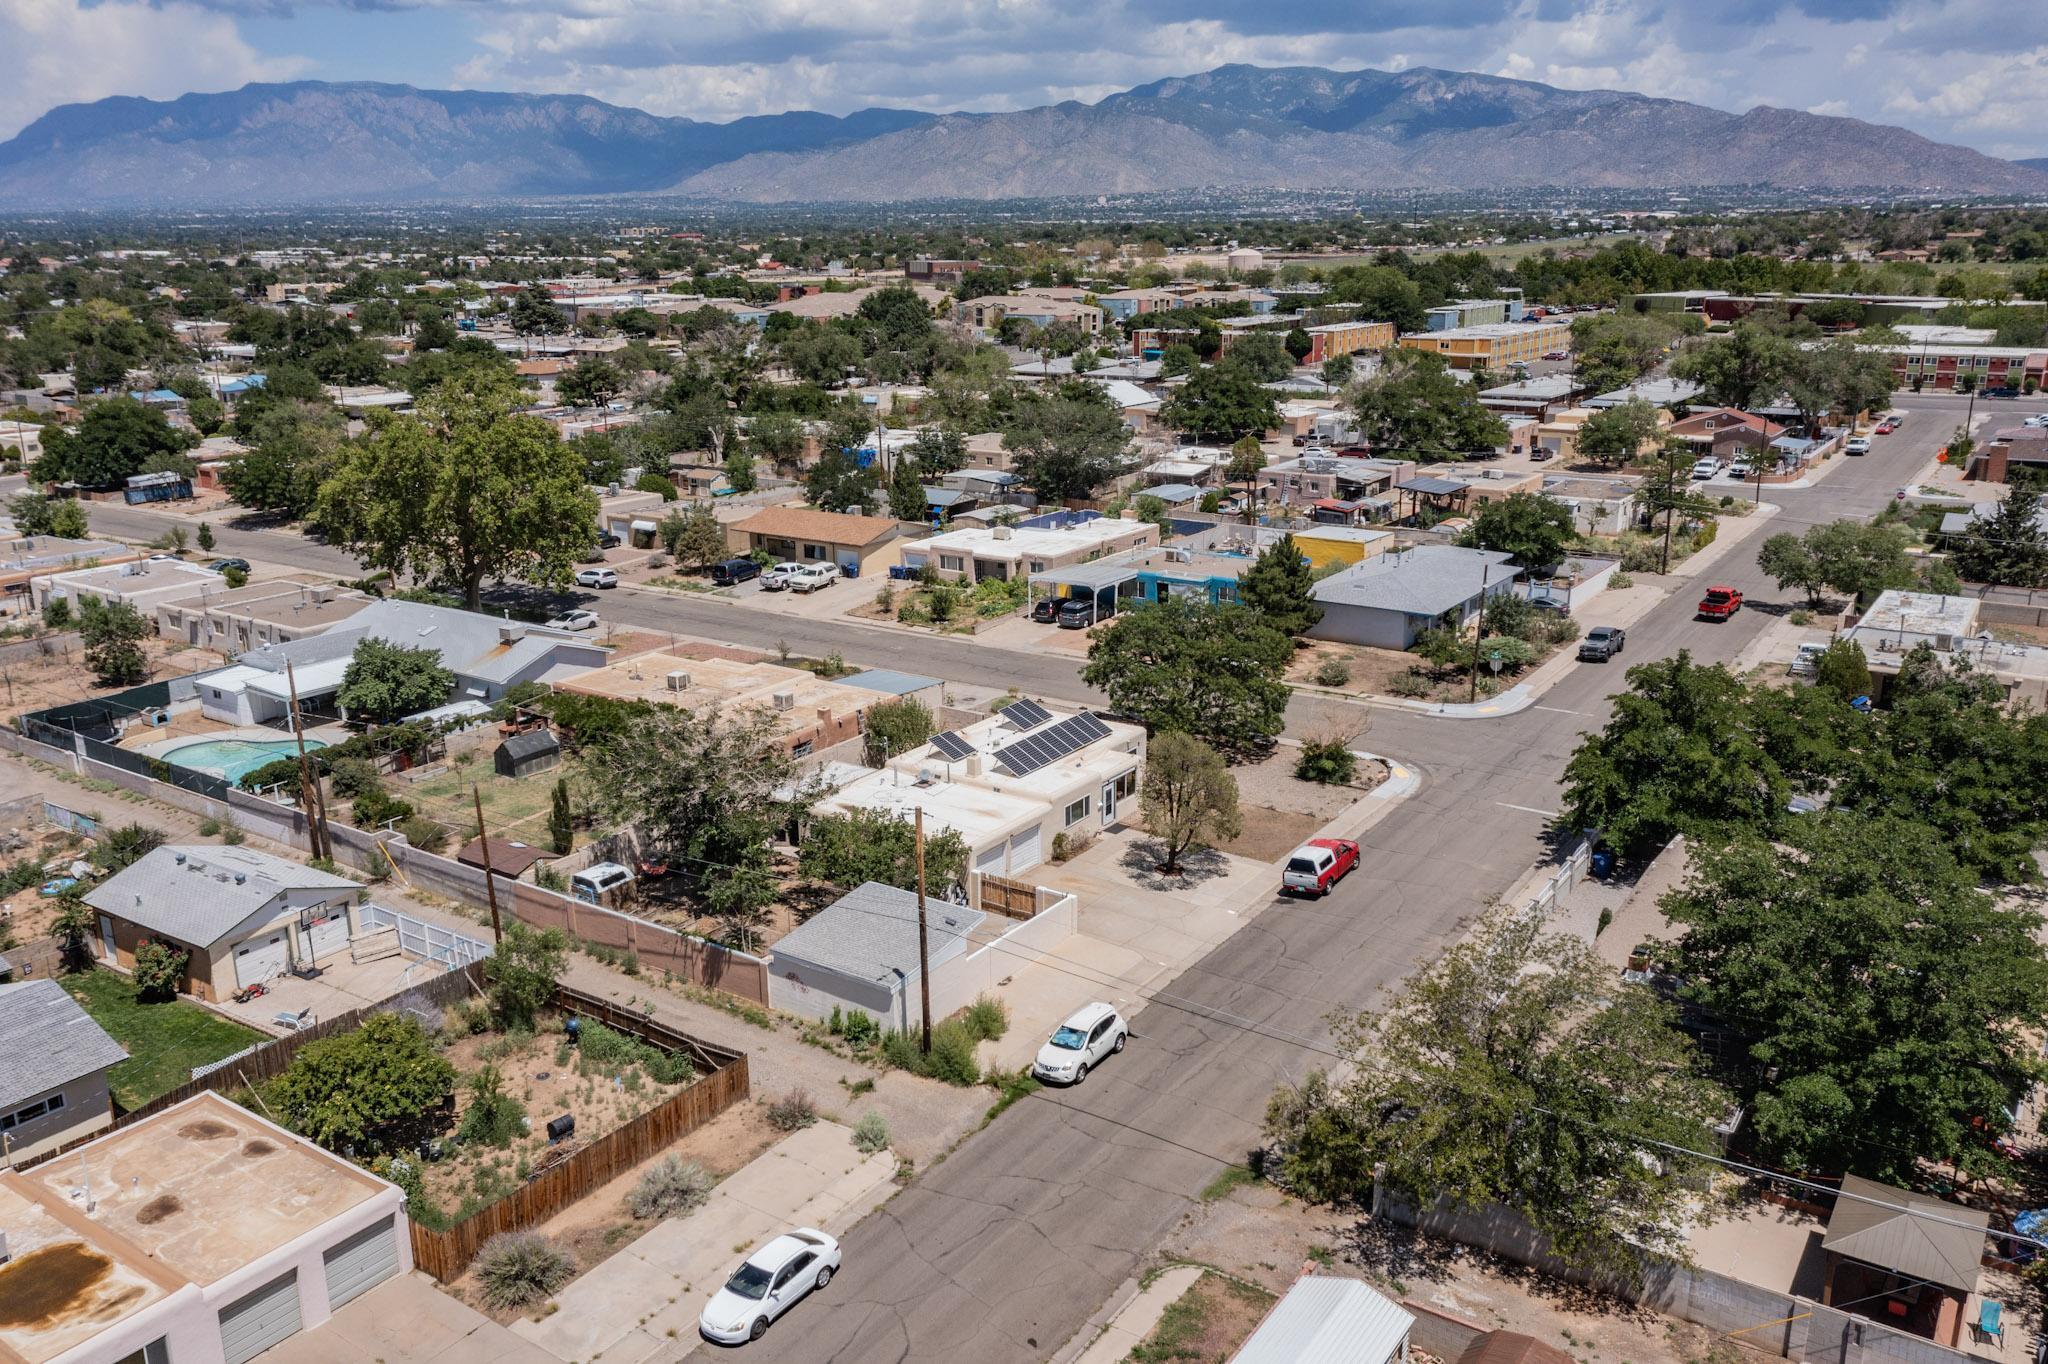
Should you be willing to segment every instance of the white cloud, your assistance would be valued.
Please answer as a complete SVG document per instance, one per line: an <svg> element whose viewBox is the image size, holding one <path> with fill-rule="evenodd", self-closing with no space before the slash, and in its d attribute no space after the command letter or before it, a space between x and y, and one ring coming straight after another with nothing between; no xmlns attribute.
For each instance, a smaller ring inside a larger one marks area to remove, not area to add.
<svg viewBox="0 0 2048 1364"><path fill-rule="evenodd" d="M0 50L9 54L6 79L0 82L0 138L10 137L56 104L90 101L117 94L165 98L197 90L231 89L253 80L289 78L309 65L298 58L266 56L244 41L233 18L181 0L160 4L115 0L84 9L77 0L5 0L0 5Z"/></svg>

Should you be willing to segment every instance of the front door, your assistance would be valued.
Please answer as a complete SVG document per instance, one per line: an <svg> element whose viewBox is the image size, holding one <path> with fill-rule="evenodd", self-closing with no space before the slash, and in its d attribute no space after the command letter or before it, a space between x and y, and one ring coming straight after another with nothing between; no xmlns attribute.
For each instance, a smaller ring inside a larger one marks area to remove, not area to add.
<svg viewBox="0 0 2048 1364"><path fill-rule="evenodd" d="M116 950L113 923L109 916L102 914L98 917L103 951L103 959L110 964L116 962Z"/></svg>
<svg viewBox="0 0 2048 1364"><path fill-rule="evenodd" d="M1109 826L1114 820L1116 812L1116 785L1112 782L1101 787L1100 803L1101 819L1104 826Z"/></svg>

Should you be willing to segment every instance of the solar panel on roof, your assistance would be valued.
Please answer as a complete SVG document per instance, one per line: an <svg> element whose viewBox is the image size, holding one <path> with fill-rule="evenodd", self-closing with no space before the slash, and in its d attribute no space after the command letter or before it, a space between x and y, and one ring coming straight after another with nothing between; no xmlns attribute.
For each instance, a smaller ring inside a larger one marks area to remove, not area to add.
<svg viewBox="0 0 2048 1364"><path fill-rule="evenodd" d="M1028 729L1044 723L1052 719L1052 714L1041 705L1028 699L1019 699L1004 708L1003 713L1004 718L1017 724L1020 729Z"/></svg>
<svg viewBox="0 0 2048 1364"><path fill-rule="evenodd" d="M948 731L935 735L931 741L932 745L950 761L960 761L974 752L972 746L954 732Z"/></svg>
<svg viewBox="0 0 2048 1364"><path fill-rule="evenodd" d="M1027 775L1110 734L1108 727L1094 715L1084 713L1018 739L1000 749L996 756L1015 776Z"/></svg>

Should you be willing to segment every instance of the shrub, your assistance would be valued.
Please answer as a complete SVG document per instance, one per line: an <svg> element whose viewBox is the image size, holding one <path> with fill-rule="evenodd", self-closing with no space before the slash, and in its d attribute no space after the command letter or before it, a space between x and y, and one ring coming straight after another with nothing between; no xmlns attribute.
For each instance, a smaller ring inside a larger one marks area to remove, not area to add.
<svg viewBox="0 0 2048 1364"><path fill-rule="evenodd" d="M918 1032L888 1032L883 1036L882 1055L892 1066L929 1078L964 1087L980 1083L981 1073L975 1049L978 1039L960 1018L946 1020L934 1027L930 1054L920 1052Z"/></svg>
<svg viewBox="0 0 2048 1364"><path fill-rule="evenodd" d="M1293 774L1300 780L1324 784L1346 784L1355 779L1357 762L1345 739L1305 740Z"/></svg>
<svg viewBox="0 0 2048 1364"><path fill-rule="evenodd" d="M73 619L69 598L53 597L45 603L42 612L42 619L45 627L52 630L67 628Z"/></svg>
<svg viewBox="0 0 2048 1364"><path fill-rule="evenodd" d="M805 1090L799 1089L790 1092L768 1105L767 1114L770 1124L779 1131L792 1132L811 1126L818 1120L815 1105Z"/></svg>
<svg viewBox="0 0 2048 1364"><path fill-rule="evenodd" d="M852 1141L856 1148L864 1154L874 1154L887 1148L889 1141L889 1133L886 1121L879 1113L870 1111L859 1119L853 1130Z"/></svg>
<svg viewBox="0 0 2048 1364"><path fill-rule="evenodd" d="M1415 698L1428 695L1432 686L1430 680L1414 669L1410 669L1391 678L1387 685L1388 692L1394 696Z"/></svg>
<svg viewBox="0 0 2048 1364"><path fill-rule="evenodd" d="M896 609L896 617L899 623L910 625L920 625L932 623L931 611L922 598L908 595Z"/></svg>
<svg viewBox="0 0 2048 1364"><path fill-rule="evenodd" d="M984 995L979 997L961 1013L961 1021L977 1040L997 1041L1006 1033L1008 1025L1008 1013L1006 1005L1002 1001Z"/></svg>
<svg viewBox="0 0 2048 1364"><path fill-rule="evenodd" d="M406 832L402 825L414 818L415 810L410 803L389 795L379 786L372 786L356 796L351 807L351 818L358 828L377 828L391 821L400 824L400 832ZM408 842L414 841L408 835Z"/></svg>
<svg viewBox="0 0 2048 1364"><path fill-rule="evenodd" d="M248 581L248 571L237 567L231 566L222 571L223 581L230 590L237 589L246 585Z"/></svg>
<svg viewBox="0 0 2048 1364"><path fill-rule="evenodd" d="M504 1091L502 1073L495 1066L485 1065L470 1078L471 1103L465 1112L459 1131L462 1142L504 1148L523 1131L526 1113L520 1101Z"/></svg>
<svg viewBox="0 0 2048 1364"><path fill-rule="evenodd" d="M1613 590L1626 590L1634 586L1633 578L1627 573L1618 568L1610 574L1608 586Z"/></svg>
<svg viewBox="0 0 2048 1364"><path fill-rule="evenodd" d="M1343 658L1332 656L1324 659L1319 663L1313 675L1313 681L1319 686L1338 688L1348 684L1351 678L1351 670L1349 665Z"/></svg>
<svg viewBox="0 0 2048 1364"><path fill-rule="evenodd" d="M841 1037L857 1049L873 1045L880 1038L881 1030L879 1023L870 1015L860 1010L843 1011L835 1004L828 1026L831 1033Z"/></svg>
<svg viewBox="0 0 2048 1364"><path fill-rule="evenodd" d="M1788 619L1793 626L1803 627L1809 625L1812 619L1811 611L1801 608L1791 612Z"/></svg>
<svg viewBox="0 0 2048 1364"><path fill-rule="evenodd" d="M647 472L642 474L635 484L635 490L641 492L650 492L658 494L665 503L677 500L678 491L673 481L659 473Z"/></svg>
<svg viewBox="0 0 2048 1364"><path fill-rule="evenodd" d="M523 924L507 925L497 949L486 962L485 975L491 1009L504 1027L532 1026L536 1013L553 999L556 983L566 966L567 937L558 929L537 930Z"/></svg>
<svg viewBox="0 0 2048 1364"><path fill-rule="evenodd" d="M713 1177L698 1164L684 1162L671 1154L645 1171L627 1197L628 1210L635 1219L652 1220L683 1215L693 1211L707 1201L714 1183Z"/></svg>
<svg viewBox="0 0 2048 1364"><path fill-rule="evenodd" d="M183 979L189 953L154 939L140 944L135 949L133 975L139 999L158 1003L175 997Z"/></svg>
<svg viewBox="0 0 2048 1364"><path fill-rule="evenodd" d="M375 791L382 791L382 783L375 767L368 759L356 756L350 756L335 760L329 770L332 789L337 796L353 800Z"/></svg>
<svg viewBox="0 0 2048 1364"><path fill-rule="evenodd" d="M400 820L396 830L412 846L426 852L435 852L444 846L448 839L448 829L437 821L418 815L408 815Z"/></svg>
<svg viewBox="0 0 2048 1364"><path fill-rule="evenodd" d="M522 1308L550 1296L574 1275L574 1259L545 1236L532 1232L504 1232L490 1238L478 1252L475 1266L486 1304L502 1310Z"/></svg>

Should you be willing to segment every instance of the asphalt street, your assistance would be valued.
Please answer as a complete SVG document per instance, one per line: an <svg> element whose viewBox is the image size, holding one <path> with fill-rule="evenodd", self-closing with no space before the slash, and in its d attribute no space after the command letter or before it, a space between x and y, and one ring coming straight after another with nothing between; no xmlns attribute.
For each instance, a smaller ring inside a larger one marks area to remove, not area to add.
<svg viewBox="0 0 2048 1364"><path fill-rule="evenodd" d="M1156 995L1136 1017L1133 1045L1079 1088L1033 1095L927 1171L846 1237L844 1268L831 1285L748 1349L751 1357L792 1361L974 1361L979 1364L1043 1360L1076 1332L1220 1170L1255 1145L1265 1104L1277 1084L1329 1063L1330 1014L1361 1009L1438 953L1472 915L1544 856L1562 768L1583 732L1601 725L1625 667L1577 666L1531 708L1506 718L1459 720L1376 710L1367 744L1422 771L1423 787L1365 834L1362 868L1322 902L1277 901ZM1711 574L1767 609L1795 604L1756 570L1756 548L1767 534L1877 511L1916 475L1964 415L1964 399L1899 394L1907 424L1809 489L1763 490L1780 508L1769 526L1724 558ZM777 619L773 630L801 652L831 651L962 681L996 682L1063 699L1092 700L1070 661L835 623ZM1692 618L1699 581L1689 581L1630 629L1626 665L1687 649L1704 661L1730 661L1769 619L1751 609L1722 624ZM727 638L754 619L729 605L619 593L606 606L614 619ZM216 528L221 552L353 574L346 557L292 535ZM148 537L163 523L145 513L95 507L95 529ZM1328 725L1320 703L1299 699L1289 728ZM2041 403L1978 403L2000 425Z"/></svg>

